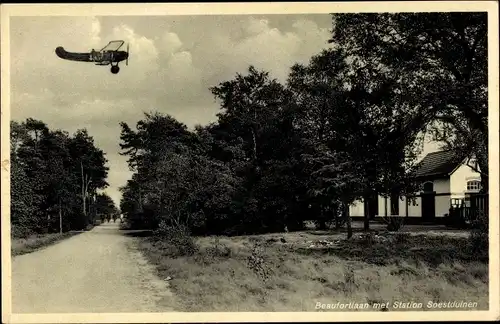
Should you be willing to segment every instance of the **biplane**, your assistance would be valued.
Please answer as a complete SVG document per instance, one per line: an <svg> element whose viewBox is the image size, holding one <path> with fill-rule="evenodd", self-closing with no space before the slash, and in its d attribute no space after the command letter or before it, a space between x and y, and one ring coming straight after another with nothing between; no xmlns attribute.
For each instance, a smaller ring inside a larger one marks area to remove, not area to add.
<svg viewBox="0 0 500 324"><path fill-rule="evenodd" d="M120 40L116 40L114 41L110 41L105 47L98 51L96 51L93 49L88 53L80 53L70 52L66 51L63 47L57 47L55 51L57 56L62 59L74 61L85 62L92 62L98 65L104 66L111 65L111 73L116 74L118 73L120 69L118 65L121 61L126 61L126 65L128 66L129 51L129 46L127 43L127 51L120 51L119 49L124 45L124 41Z"/></svg>

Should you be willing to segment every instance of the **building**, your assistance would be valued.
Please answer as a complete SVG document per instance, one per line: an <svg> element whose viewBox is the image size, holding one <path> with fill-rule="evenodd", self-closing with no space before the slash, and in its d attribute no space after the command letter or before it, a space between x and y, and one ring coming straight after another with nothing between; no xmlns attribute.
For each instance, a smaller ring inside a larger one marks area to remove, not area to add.
<svg viewBox="0 0 500 324"><path fill-rule="evenodd" d="M413 197L396 196L386 197L379 196L370 203L359 201L350 206L349 211L351 218L364 217L365 208L369 208L368 213L372 219L378 216L396 216L409 217L415 220L425 222L433 222L449 213L450 207L462 205L466 202L466 194L471 193L478 193L481 188L480 174L473 168L478 169L477 164L474 160L466 159L457 159L453 151L438 151L426 155L419 163L416 170L414 179L420 186L422 190Z"/></svg>

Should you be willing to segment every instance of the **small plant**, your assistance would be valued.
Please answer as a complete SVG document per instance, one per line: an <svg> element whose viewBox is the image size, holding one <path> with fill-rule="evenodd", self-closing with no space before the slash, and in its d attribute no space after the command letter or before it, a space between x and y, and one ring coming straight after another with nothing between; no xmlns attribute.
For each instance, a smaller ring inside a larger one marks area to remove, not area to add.
<svg viewBox="0 0 500 324"><path fill-rule="evenodd" d="M344 270L344 289L346 293L350 294L354 292L356 287L354 271L351 267L347 266Z"/></svg>
<svg viewBox="0 0 500 324"><path fill-rule="evenodd" d="M409 234L411 233L397 233L399 234L395 235L395 243L398 244L407 244L409 241L411 235Z"/></svg>
<svg viewBox="0 0 500 324"><path fill-rule="evenodd" d="M161 221L155 235L159 236L176 249L176 255L183 256L191 256L195 254L198 250L198 248L192 236L191 237L189 228L185 225L180 223L176 223L172 225L167 224L165 221Z"/></svg>
<svg viewBox="0 0 500 324"><path fill-rule="evenodd" d="M252 254L248 257L247 262L248 267L252 270L264 281L268 280L271 273L264 256L264 251L261 246L256 244L252 250Z"/></svg>
<svg viewBox="0 0 500 324"><path fill-rule="evenodd" d="M213 257L219 257L228 258L231 256L232 252L231 248L224 244L220 242L220 240L217 236L214 241L214 245L206 249L207 254L208 254Z"/></svg>
<svg viewBox="0 0 500 324"><path fill-rule="evenodd" d="M488 214L483 212L479 212L477 218L471 223L472 227L470 231L470 244L473 254L480 256L488 255L489 243L489 221Z"/></svg>
<svg viewBox="0 0 500 324"><path fill-rule="evenodd" d="M361 241L364 245L371 246L375 243L375 237L373 233L371 232L369 232L367 233L361 237Z"/></svg>
<svg viewBox="0 0 500 324"><path fill-rule="evenodd" d="M387 216L389 217L384 217L382 218L387 225L387 230L392 232L396 232L403 228L404 224L404 219L403 217L391 216Z"/></svg>
<svg viewBox="0 0 500 324"><path fill-rule="evenodd" d="M450 208L450 210L449 214L446 214L444 220L445 218L445 224L447 227L459 229L464 229L468 227L467 221L466 220L462 215L460 211L461 207L452 207L454 208Z"/></svg>

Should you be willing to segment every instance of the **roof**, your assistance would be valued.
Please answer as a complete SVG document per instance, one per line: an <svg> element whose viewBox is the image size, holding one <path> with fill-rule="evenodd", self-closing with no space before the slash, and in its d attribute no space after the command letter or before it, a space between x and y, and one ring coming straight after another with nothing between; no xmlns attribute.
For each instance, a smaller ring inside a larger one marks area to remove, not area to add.
<svg viewBox="0 0 500 324"><path fill-rule="evenodd" d="M463 162L463 158L457 157L456 152L451 150L446 150L444 151L440 151L427 154L418 164L415 172L415 176L419 178L426 177L438 177L447 176L451 173Z"/></svg>

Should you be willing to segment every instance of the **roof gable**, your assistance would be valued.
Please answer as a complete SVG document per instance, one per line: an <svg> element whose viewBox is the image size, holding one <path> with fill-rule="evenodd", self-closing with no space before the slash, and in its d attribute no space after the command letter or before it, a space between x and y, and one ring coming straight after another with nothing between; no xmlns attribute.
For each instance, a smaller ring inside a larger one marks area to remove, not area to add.
<svg viewBox="0 0 500 324"><path fill-rule="evenodd" d="M441 177L446 176L453 172L460 164L462 164L464 159L457 156L456 152L451 150L446 150L444 151L440 151L427 154L422 161L420 161L416 168L415 172L415 176L419 178L424 177Z"/></svg>

